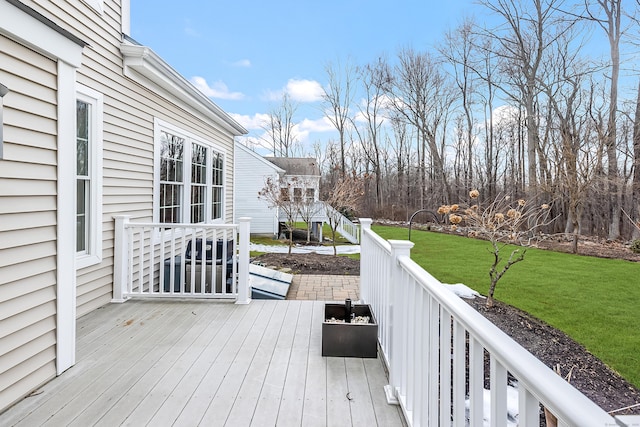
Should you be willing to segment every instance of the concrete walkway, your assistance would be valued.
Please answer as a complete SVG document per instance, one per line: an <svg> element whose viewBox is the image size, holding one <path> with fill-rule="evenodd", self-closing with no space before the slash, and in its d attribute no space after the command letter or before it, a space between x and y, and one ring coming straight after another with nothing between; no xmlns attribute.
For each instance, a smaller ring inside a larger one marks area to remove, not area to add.
<svg viewBox="0 0 640 427"><path fill-rule="evenodd" d="M292 282L287 294L286 300L310 300L333 301L344 301L347 297L354 301L359 300L359 290L360 276L330 275L294 275Z"/></svg>

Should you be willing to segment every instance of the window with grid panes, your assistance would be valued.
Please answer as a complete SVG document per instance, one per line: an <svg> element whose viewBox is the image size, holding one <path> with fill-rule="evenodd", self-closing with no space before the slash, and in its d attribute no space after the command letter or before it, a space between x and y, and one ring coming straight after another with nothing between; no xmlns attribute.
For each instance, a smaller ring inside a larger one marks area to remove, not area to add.
<svg viewBox="0 0 640 427"><path fill-rule="evenodd" d="M159 222L168 223L204 223L224 218L224 154L216 149L214 145L174 126L156 120L159 148L159 182L158 199L155 207Z"/></svg>

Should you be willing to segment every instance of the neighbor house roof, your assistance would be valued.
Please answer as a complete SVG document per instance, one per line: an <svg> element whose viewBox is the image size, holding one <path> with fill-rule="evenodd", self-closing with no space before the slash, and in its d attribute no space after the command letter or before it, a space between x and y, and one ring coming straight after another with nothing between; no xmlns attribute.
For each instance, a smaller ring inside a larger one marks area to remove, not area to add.
<svg viewBox="0 0 640 427"><path fill-rule="evenodd" d="M320 170L316 159L312 158L277 157L266 157L267 160L279 167L285 170L287 175L312 176L320 176Z"/></svg>

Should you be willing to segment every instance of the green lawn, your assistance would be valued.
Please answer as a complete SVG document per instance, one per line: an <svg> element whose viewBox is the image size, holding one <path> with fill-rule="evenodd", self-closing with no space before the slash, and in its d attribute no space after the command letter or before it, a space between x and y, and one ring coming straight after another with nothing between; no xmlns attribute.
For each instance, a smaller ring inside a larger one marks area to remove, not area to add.
<svg viewBox="0 0 640 427"><path fill-rule="evenodd" d="M531 248L527 250L525 260L512 266L498 284L494 295L496 299L515 306L560 329L582 344L591 352L633 384L640 387L640 263L544 251ZM443 283L463 283L486 296L489 285L489 270L492 258L489 242L444 234L412 230L411 240L415 243L411 258ZM373 226L374 231L384 238L406 240L409 230L395 227Z"/></svg>

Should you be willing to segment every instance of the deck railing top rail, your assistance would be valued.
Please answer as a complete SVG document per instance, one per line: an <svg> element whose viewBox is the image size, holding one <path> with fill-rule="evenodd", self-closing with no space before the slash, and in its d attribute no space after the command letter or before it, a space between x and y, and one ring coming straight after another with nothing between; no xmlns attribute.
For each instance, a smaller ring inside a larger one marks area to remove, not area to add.
<svg viewBox="0 0 640 427"><path fill-rule="evenodd" d="M451 425L455 426L480 425L489 420L492 425L506 425L508 417L507 398L509 384L517 381L518 406L517 417L520 426L539 426L542 405L558 419L558 426L617 426L615 419L545 365L482 315L468 305L410 258L412 243L405 241L385 241L370 229L371 220L362 219L362 262L361 285L364 302L371 304L379 323L379 343L389 368L390 383L387 387L389 401L398 400L410 425ZM483 409L489 396L489 414ZM373 263L369 258L375 254L377 260Z"/></svg>

